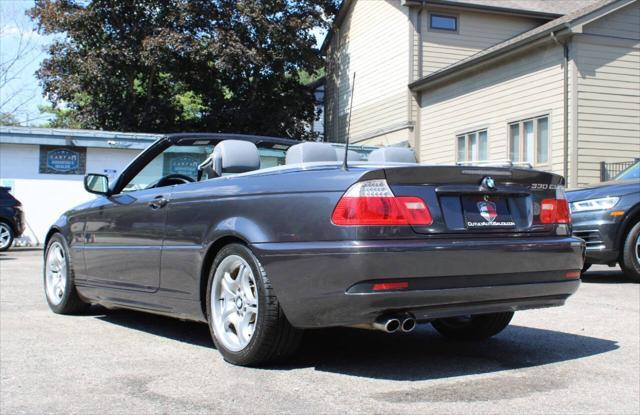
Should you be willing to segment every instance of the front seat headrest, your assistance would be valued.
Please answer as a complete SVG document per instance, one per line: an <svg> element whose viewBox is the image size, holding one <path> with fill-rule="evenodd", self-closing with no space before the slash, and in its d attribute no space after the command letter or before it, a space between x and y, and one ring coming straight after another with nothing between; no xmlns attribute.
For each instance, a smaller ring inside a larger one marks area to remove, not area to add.
<svg viewBox="0 0 640 415"><path fill-rule="evenodd" d="M361 157L359 153L352 150L346 150L348 151L347 156L347 160L350 161L361 161ZM336 147L335 150L337 158L338 161L343 162L344 160L344 148L342 148Z"/></svg>
<svg viewBox="0 0 640 415"><path fill-rule="evenodd" d="M336 152L331 144L312 142L305 142L303 143L297 144L289 148L286 154L285 164L291 164L315 162L337 162Z"/></svg>
<svg viewBox="0 0 640 415"><path fill-rule="evenodd" d="M224 173L241 173L256 170L260 168L260 159L258 150L255 144L249 141L235 140L224 140L216 145L212 153L198 168L199 171L207 174L209 178L221 176Z"/></svg>
<svg viewBox="0 0 640 415"><path fill-rule="evenodd" d="M368 157L368 162L380 162L384 163L388 162L403 163L417 163L414 151L410 148L398 147L383 147L375 150L370 153Z"/></svg>

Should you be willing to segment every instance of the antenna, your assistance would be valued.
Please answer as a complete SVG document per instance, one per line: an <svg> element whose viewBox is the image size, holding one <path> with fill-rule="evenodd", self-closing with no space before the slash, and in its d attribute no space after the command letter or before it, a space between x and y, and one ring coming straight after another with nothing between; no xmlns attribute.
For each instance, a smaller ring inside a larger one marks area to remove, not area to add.
<svg viewBox="0 0 640 415"><path fill-rule="evenodd" d="M349 110L348 119L347 133L346 138L344 156L343 165L342 167L344 171L348 170L348 155L350 136L350 129L352 109L354 93L355 81L356 76L356 72L353 73L351 88L351 93Z"/></svg>

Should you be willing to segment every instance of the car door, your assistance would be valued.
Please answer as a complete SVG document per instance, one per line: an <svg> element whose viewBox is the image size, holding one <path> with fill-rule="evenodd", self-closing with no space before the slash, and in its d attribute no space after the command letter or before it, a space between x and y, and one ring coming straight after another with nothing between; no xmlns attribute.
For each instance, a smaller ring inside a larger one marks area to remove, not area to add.
<svg viewBox="0 0 640 415"><path fill-rule="evenodd" d="M85 231L85 248L84 246L87 282L92 285L130 290L153 292L159 288L161 251L163 242L166 217L166 205L168 201L169 189L166 187L132 191L107 197L99 197L87 213Z"/></svg>

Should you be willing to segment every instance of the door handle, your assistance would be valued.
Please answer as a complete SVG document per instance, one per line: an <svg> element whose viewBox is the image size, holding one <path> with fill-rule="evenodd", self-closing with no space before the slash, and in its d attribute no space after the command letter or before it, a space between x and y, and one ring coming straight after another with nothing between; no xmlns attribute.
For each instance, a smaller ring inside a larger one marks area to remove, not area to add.
<svg viewBox="0 0 640 415"><path fill-rule="evenodd" d="M162 196L158 196L148 203L148 206L155 210L155 209L159 209L165 207L169 201L165 198Z"/></svg>

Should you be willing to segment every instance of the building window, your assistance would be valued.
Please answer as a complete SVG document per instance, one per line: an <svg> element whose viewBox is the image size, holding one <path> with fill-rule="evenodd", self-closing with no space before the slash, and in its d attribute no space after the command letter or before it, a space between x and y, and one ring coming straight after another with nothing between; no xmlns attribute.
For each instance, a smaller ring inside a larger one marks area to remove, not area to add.
<svg viewBox="0 0 640 415"><path fill-rule="evenodd" d="M445 15L437 14L430 14L430 29L444 30L456 32L458 29L458 20L456 16Z"/></svg>
<svg viewBox="0 0 640 415"><path fill-rule="evenodd" d="M547 115L520 121L509 124L509 160L517 162L526 162L535 165L541 165L548 164L549 160L549 124Z"/></svg>
<svg viewBox="0 0 640 415"><path fill-rule="evenodd" d="M457 161L478 161L487 160L488 156L488 138L486 129L481 131L476 131L460 135L457 136Z"/></svg>

